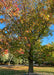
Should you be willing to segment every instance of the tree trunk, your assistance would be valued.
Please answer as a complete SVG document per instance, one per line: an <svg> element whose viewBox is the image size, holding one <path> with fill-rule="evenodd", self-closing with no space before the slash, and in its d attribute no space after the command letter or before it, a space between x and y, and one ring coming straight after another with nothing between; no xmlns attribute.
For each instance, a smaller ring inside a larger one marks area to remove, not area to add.
<svg viewBox="0 0 54 75"><path fill-rule="evenodd" d="M30 49L29 54L28 60L29 62L29 68L28 73L33 73L33 58L32 49Z"/></svg>
<svg viewBox="0 0 54 75"><path fill-rule="evenodd" d="M10 65L10 60L8 63L9 67Z"/></svg>
<svg viewBox="0 0 54 75"><path fill-rule="evenodd" d="M28 73L33 73L33 60L30 60L29 58L29 69Z"/></svg>

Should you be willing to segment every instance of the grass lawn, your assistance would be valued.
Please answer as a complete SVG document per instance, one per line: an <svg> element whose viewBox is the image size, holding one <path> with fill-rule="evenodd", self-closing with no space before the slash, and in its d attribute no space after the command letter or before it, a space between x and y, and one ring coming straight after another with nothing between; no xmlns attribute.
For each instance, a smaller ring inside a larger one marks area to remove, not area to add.
<svg viewBox="0 0 54 75"><path fill-rule="evenodd" d="M26 66L13 66L9 67L0 67L0 75L24 75L27 71L28 73L28 67ZM34 72L37 73L49 73L49 75L53 75L54 75L54 67L34 67ZM44 74L42 75L47 75L45 74ZM50 74L50 73L51 73L52 74Z"/></svg>

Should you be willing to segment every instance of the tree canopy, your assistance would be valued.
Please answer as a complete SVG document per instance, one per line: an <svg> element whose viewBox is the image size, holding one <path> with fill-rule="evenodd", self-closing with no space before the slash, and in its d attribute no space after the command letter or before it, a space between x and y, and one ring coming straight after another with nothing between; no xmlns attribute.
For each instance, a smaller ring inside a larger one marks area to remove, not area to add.
<svg viewBox="0 0 54 75"><path fill-rule="evenodd" d="M33 65L33 55L35 51L36 47L39 47L40 39L42 39L43 36L48 36L50 33L49 28L51 25L52 23L53 25L53 17L54 11L53 13L54 3L53 5L54 1L54 0L49 0L51 1L47 0L29 0L31 1L27 0L10 0L12 1L8 0L1 0L0 3L1 3L0 6L0 14L5 16L5 17L4 19L0 19L1 24L2 23L4 22L6 26L5 27L1 32L6 38L7 39L9 39L10 40L11 38L11 44L8 40L8 44L10 44L7 46L11 45L13 46L9 46L13 48L11 50L16 53L18 51L19 53L19 49L20 51L21 49L28 58L29 62L29 72L33 72L33 67L32 69Z"/></svg>

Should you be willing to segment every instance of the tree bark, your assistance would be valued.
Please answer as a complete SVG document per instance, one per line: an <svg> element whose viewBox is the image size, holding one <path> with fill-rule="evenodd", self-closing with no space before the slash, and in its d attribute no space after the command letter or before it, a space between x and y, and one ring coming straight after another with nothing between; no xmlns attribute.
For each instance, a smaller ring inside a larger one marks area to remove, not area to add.
<svg viewBox="0 0 54 75"><path fill-rule="evenodd" d="M28 58L29 64L29 68L28 73L33 73L33 59L32 48L29 52L29 57Z"/></svg>
<svg viewBox="0 0 54 75"><path fill-rule="evenodd" d="M29 69L28 73L33 73L33 60L30 60L29 58Z"/></svg>

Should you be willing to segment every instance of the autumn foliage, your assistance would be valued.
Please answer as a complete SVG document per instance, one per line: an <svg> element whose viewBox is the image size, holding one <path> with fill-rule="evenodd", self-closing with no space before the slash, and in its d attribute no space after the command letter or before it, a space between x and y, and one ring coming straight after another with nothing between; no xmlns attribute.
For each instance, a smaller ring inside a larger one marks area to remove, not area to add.
<svg viewBox="0 0 54 75"><path fill-rule="evenodd" d="M16 56L16 53L18 56L17 52L23 54L25 54L29 61L29 72L33 72L33 61L34 53L36 52L37 48L40 48L40 39L41 41L42 37L47 36L50 34L50 29L48 28L52 25L54 17L53 16L54 12L51 12L54 10L52 9L53 7L54 0L1 0L0 3L0 10L1 10L0 14L5 16L5 17L4 19L0 19L1 24L2 23L4 22L6 25L6 27L0 32L6 37L6 41L8 39L10 40L11 38L11 41L8 41L8 46L11 52L12 51L13 54L14 52ZM6 32L8 33L5 33Z"/></svg>

